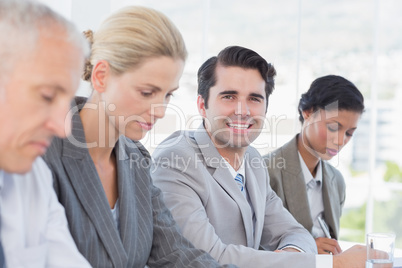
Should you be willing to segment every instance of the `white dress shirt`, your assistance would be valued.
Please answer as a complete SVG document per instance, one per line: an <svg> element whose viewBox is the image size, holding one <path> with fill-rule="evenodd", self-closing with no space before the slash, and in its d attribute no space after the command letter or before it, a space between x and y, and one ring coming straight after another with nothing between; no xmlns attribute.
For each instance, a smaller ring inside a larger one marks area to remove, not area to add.
<svg viewBox="0 0 402 268"><path fill-rule="evenodd" d="M318 217L323 215L324 209L322 194L322 165L320 160L318 165L315 178L313 177L304 161L299 152L298 153L300 162L302 170L303 176L305 180L310 211L311 216L313 220L313 225L312 234L314 238L321 237L326 237L318 221ZM329 255L316 255L316 268L333 268L333 256Z"/></svg>
<svg viewBox="0 0 402 268"><path fill-rule="evenodd" d="M118 198L115 204L114 208L111 209L111 211L113 218L114 219L117 230L120 232L120 203Z"/></svg>
<svg viewBox="0 0 402 268"><path fill-rule="evenodd" d="M304 179L306 184L306 188L310 210L311 217L313 222L312 234L314 238L325 237L325 234L321 227L319 223L318 218L323 216L324 210L324 206L322 192L322 165L320 160L317 167L316 175L317 176L313 177L299 152L298 151L299 158Z"/></svg>
<svg viewBox="0 0 402 268"><path fill-rule="evenodd" d="M64 209L57 199L52 184L52 176L50 171L42 159L38 158L34 163L31 171L23 175L17 174L10 174L0 170L0 194L1 228L1 238L7 267L17 268L22 267L91 267L86 260L78 251L68 229L66 217L64 213Z"/></svg>

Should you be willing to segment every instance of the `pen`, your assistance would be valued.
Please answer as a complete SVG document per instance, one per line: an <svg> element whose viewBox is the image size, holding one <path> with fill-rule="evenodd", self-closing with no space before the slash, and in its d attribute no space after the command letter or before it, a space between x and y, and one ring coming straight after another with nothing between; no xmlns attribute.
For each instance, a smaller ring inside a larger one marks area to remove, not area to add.
<svg viewBox="0 0 402 268"><path fill-rule="evenodd" d="M330 235L328 227L325 222L320 215L319 217L318 215L318 220L321 227L324 233L327 238L331 238L331 235Z"/></svg>
<svg viewBox="0 0 402 268"><path fill-rule="evenodd" d="M324 220L323 220L321 216L318 216L318 220L321 227L326 237L331 239L331 235L330 235L328 227ZM328 251L327 251L331 256L332 254L332 252Z"/></svg>

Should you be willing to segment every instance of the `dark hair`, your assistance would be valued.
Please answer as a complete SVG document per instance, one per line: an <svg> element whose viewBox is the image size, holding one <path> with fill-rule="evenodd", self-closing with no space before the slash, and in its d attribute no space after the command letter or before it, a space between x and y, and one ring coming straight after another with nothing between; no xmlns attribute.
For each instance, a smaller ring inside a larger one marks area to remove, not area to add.
<svg viewBox="0 0 402 268"><path fill-rule="evenodd" d="M216 82L216 76L215 71L218 64L226 67L233 66L249 69L257 69L266 83L265 88L267 103L268 106L268 98L274 88L274 78L276 74L276 71L273 65L267 62L267 61L254 51L240 46L229 46L224 49L216 56L210 58L202 64L198 71L198 94L201 95L205 103L205 108L208 108L208 101L210 88L214 86Z"/></svg>
<svg viewBox="0 0 402 268"><path fill-rule="evenodd" d="M301 112L312 109L314 113L319 109L324 109L332 104L336 105L337 110L342 110L355 111L361 113L364 111L364 97L354 84L341 76L332 75L328 75L316 79L312 83L308 91L301 95L298 108L299 112L299 120L303 123L304 119Z"/></svg>

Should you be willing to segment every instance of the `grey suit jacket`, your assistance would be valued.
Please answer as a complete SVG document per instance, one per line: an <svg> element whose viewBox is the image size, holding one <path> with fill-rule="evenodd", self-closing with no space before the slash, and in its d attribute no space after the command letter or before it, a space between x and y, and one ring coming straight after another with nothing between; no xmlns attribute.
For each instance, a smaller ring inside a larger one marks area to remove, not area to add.
<svg viewBox="0 0 402 268"><path fill-rule="evenodd" d="M180 233L169 211L164 204L160 190L153 186L149 172L150 157L148 153L138 142L134 142L122 136L114 149L117 160L118 189L120 206L120 233L117 229L104 191L93 162L85 145L84 130L78 112L73 115L72 136L68 139L55 139L44 158L48 164L54 176L54 186L60 202L64 205L70 230L79 250L94 267L139 267L143 268L146 264L151 267L217 267L218 263L206 253L193 247ZM80 105L85 100L79 99Z"/></svg>
<svg viewBox="0 0 402 268"><path fill-rule="evenodd" d="M223 160L202 125L197 131L176 132L159 145L153 155L154 159L154 166L151 173L156 186L160 187L164 194L166 204L171 210L185 237L189 239L196 247L206 250L221 263L232 263L242 267L315 267L315 254L293 253L279 253L268 252L290 244L295 245L311 253L317 252L316 245L311 235L299 224L295 220L283 206L281 201L272 190L270 186L267 171L259 154L254 148L248 147L245 158L246 187L255 212L256 222L253 232L253 214L250 205L240 191Z"/></svg>
<svg viewBox="0 0 402 268"><path fill-rule="evenodd" d="M308 202L306 186L301 167L298 155L297 142L297 136L281 147L274 151L264 157L268 170L270 178L270 183L272 188L282 200L284 205L300 224L301 223L307 230L312 231L313 223ZM330 229L331 237L338 239L339 231L339 223L345 199L345 183L343 177L339 171L325 161L322 161L322 181L323 179L322 191L324 207L324 217Z"/></svg>

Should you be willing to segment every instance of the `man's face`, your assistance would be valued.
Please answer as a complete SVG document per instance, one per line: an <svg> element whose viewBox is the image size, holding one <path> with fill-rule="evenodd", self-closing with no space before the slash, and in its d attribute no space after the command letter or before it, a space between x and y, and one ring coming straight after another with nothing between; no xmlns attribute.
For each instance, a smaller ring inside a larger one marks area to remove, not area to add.
<svg viewBox="0 0 402 268"><path fill-rule="evenodd" d="M24 173L30 170L35 158L45 153L47 148L50 144L53 136L64 137L70 133L71 123L71 117L67 118L67 113L70 107L70 102L79 84L80 74L82 70L83 59L82 52L74 46L64 40L64 34L59 32L59 37L41 33L36 47L21 56L19 62L15 62L5 81L0 87L0 169L14 173Z"/></svg>
<svg viewBox="0 0 402 268"><path fill-rule="evenodd" d="M226 67L218 65L216 69L216 76L217 80L216 85L210 88L208 106L206 110L204 100L200 95L198 98L198 106L200 114L204 117L205 126L212 140L219 150L221 148L242 148L246 147L256 139L260 133L264 123L266 108L265 87L265 82L257 69L245 69L238 67Z"/></svg>

